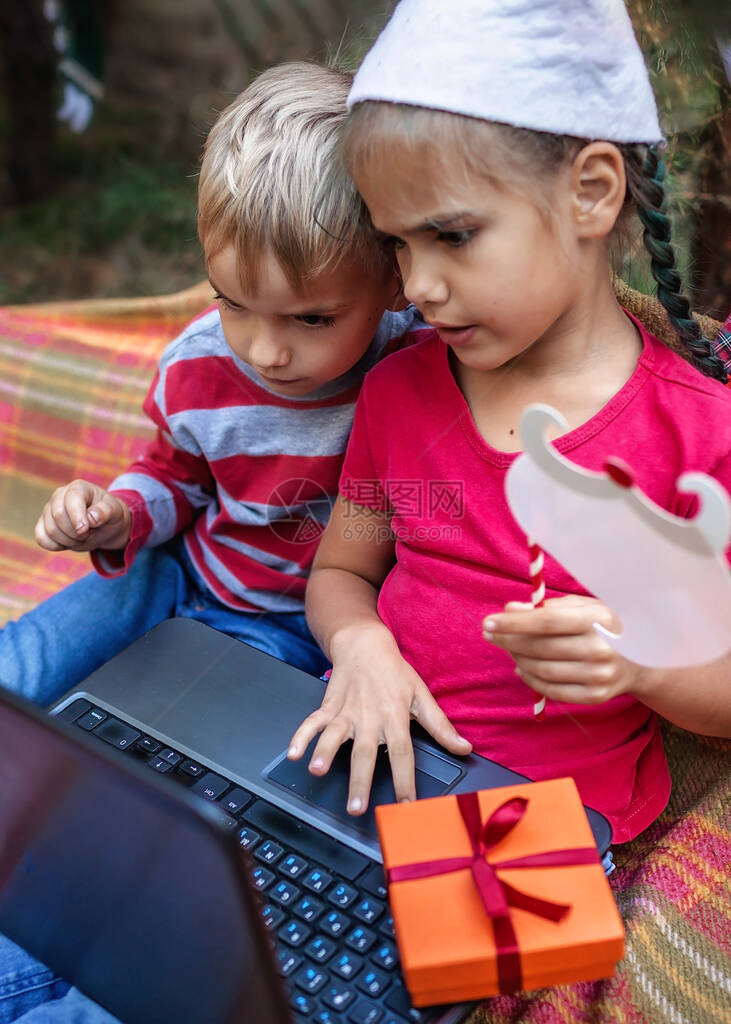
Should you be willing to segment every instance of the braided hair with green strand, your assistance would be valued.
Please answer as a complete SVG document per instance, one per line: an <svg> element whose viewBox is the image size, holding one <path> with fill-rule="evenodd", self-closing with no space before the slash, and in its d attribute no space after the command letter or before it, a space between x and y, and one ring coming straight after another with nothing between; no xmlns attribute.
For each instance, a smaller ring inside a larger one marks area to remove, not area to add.
<svg viewBox="0 0 731 1024"><path fill-rule="evenodd" d="M644 227L643 240L651 258L651 271L656 282L658 299L665 309L691 364L705 375L725 383L728 377L723 362L714 352L711 342L703 336L701 326L692 316L688 299L681 292L681 278L675 267L675 259L671 241L671 221L667 214L667 197L663 183L665 176L665 165L655 147L637 146L623 146L629 194L636 204L638 215Z"/></svg>

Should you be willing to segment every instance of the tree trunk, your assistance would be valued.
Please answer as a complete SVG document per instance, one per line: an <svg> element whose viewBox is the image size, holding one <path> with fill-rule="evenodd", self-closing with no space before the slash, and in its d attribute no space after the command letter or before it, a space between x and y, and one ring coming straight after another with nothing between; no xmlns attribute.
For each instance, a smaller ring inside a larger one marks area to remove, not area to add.
<svg viewBox="0 0 731 1024"><path fill-rule="evenodd" d="M55 180L55 164L54 157L56 56L53 45L50 26L44 15L42 0L1 0L0 5L0 42L9 126L8 149L8 171L12 189L18 202L24 203L51 192Z"/></svg>
<svg viewBox="0 0 731 1024"><path fill-rule="evenodd" d="M691 243L691 252L693 267L693 287L696 309L722 321L727 317L731 308L731 108L728 91L724 91L722 108L718 117L710 123L706 138L707 154L698 182L701 197Z"/></svg>

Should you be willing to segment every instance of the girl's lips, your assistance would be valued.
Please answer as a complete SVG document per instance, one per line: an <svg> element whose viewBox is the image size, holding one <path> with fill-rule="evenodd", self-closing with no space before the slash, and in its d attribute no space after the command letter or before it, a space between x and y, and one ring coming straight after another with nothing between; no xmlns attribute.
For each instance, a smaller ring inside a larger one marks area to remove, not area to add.
<svg viewBox="0 0 731 1024"><path fill-rule="evenodd" d="M447 344L451 346L459 346L468 343L472 338L476 330L476 325L464 327L449 327L438 325L434 325L441 339Z"/></svg>

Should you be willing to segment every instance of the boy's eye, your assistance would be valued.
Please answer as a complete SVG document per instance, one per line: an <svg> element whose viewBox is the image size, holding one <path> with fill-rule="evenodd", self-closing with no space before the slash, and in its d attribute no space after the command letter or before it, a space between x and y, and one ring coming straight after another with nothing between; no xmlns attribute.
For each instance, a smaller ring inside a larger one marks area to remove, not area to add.
<svg viewBox="0 0 731 1024"><path fill-rule="evenodd" d="M378 231L376 232L376 236L380 244L385 250L390 251L402 249L405 245L405 243L401 238Z"/></svg>
<svg viewBox="0 0 731 1024"><path fill-rule="evenodd" d="M241 311L243 307L238 306L232 303L227 299L219 293L215 293L214 296L215 298L224 309L234 312L237 311Z"/></svg>
<svg viewBox="0 0 731 1024"><path fill-rule="evenodd" d="M329 327L333 325L335 321L334 317L326 315L316 314L303 314L294 318L309 327Z"/></svg>
<svg viewBox="0 0 731 1024"><path fill-rule="evenodd" d="M461 247L470 241L477 232L473 229L458 230L460 231L442 232L438 232L438 240L453 248Z"/></svg>

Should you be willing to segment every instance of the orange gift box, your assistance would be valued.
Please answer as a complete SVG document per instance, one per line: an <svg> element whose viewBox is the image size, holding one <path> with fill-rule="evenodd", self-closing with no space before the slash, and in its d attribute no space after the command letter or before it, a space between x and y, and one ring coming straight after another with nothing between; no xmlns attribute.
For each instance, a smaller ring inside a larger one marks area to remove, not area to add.
<svg viewBox="0 0 731 1024"><path fill-rule="evenodd" d="M567 778L375 807L396 936L406 985L416 1006L483 998L507 992L610 977L624 953L624 929L596 849L590 827L573 780Z"/></svg>

